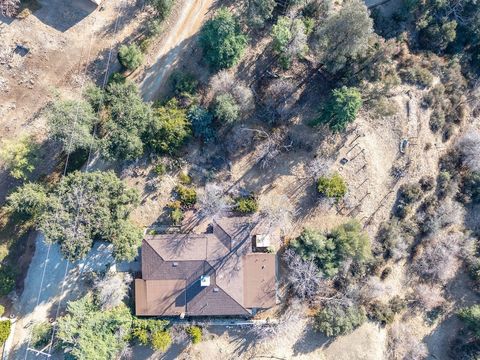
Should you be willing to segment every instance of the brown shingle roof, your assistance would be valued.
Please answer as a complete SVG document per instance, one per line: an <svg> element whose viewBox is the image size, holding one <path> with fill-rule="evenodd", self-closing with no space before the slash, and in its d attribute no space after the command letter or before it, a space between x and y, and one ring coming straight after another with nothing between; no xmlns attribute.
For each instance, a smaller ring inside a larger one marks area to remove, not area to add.
<svg viewBox="0 0 480 360"><path fill-rule="evenodd" d="M142 245L142 279L135 281L136 315L177 315L181 313L195 316L224 315L250 315L249 308L264 308L273 306L275 302L275 254L252 254L251 225L243 218L225 218L215 222L213 234L175 234L146 236ZM210 285L201 287L200 282L201 275L210 276Z"/></svg>

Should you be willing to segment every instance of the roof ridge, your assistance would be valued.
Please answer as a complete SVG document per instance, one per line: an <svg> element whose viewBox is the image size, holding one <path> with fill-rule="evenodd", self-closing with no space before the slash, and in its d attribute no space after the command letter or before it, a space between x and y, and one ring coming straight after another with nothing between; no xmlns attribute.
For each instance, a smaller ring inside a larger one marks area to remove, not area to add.
<svg viewBox="0 0 480 360"><path fill-rule="evenodd" d="M245 307L236 300L224 289L221 286L220 287L216 281L215 286L216 287L220 289L232 300L237 304L249 314L251 314L246 307Z"/></svg>

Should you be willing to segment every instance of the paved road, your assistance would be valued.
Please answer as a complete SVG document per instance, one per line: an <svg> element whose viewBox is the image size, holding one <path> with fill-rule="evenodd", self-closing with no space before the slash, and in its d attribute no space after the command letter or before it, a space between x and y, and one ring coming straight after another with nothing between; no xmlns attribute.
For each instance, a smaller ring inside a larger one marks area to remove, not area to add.
<svg viewBox="0 0 480 360"><path fill-rule="evenodd" d="M168 78L178 59L187 49L189 43L198 32L202 25L211 7L215 0L185 0L178 16L178 18L173 26L166 34L160 50L156 56L154 63L145 72L145 76L140 85L142 95L145 100L150 101L155 99Z"/></svg>
<svg viewBox="0 0 480 360"><path fill-rule="evenodd" d="M41 322L56 317L59 302L61 302L60 308L62 311L69 300L76 299L84 293L85 289L84 275L90 272L105 270L109 265L114 263L110 246L104 243L97 243L86 259L67 266L67 261L61 257L59 246L55 244L50 247L45 243L42 235L38 235L36 241L36 249L25 280L24 290L16 304L15 309L16 315L21 318L16 327L14 343L16 350L11 354L10 359L25 359L26 343L31 327L32 320ZM135 271L139 269L139 262L118 264L117 269L124 271L131 270ZM37 359L42 358L31 355L26 359Z"/></svg>

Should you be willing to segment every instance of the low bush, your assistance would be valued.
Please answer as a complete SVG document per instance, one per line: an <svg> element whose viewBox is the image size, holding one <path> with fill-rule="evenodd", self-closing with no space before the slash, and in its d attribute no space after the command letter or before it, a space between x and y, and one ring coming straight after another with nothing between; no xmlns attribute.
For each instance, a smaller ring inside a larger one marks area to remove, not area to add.
<svg viewBox="0 0 480 360"><path fill-rule="evenodd" d="M179 178L180 183L184 185L190 185L192 183L192 179L188 174L188 173L181 171L178 176Z"/></svg>
<svg viewBox="0 0 480 360"><path fill-rule="evenodd" d="M461 309L458 313L459 318L461 319L469 330L473 332L474 335L477 339L480 338L480 305L473 305L473 306Z"/></svg>
<svg viewBox="0 0 480 360"><path fill-rule="evenodd" d="M46 322L42 322L44 323L39 323L33 326L31 338L31 342L36 349L42 349L50 343L52 334L53 326Z"/></svg>
<svg viewBox="0 0 480 360"><path fill-rule="evenodd" d="M11 266L5 265L0 265L0 296L4 296L7 295L14 290L15 286L16 271Z"/></svg>
<svg viewBox="0 0 480 360"><path fill-rule="evenodd" d="M11 324L10 320L3 320L5 321L0 321L0 345L3 345L8 338L10 334L11 328Z"/></svg>
<svg viewBox="0 0 480 360"><path fill-rule="evenodd" d="M480 172L470 172L463 176L460 188L460 192L459 196L460 200L466 203L480 203Z"/></svg>
<svg viewBox="0 0 480 360"><path fill-rule="evenodd" d="M163 163L159 163L154 166L153 171L156 175L161 176L167 173L167 168L165 164Z"/></svg>
<svg viewBox="0 0 480 360"><path fill-rule="evenodd" d="M235 211L236 211L243 214L249 214L254 213L258 211L258 203L255 197L251 196L246 196L248 197L240 197L235 200Z"/></svg>
<svg viewBox="0 0 480 360"><path fill-rule="evenodd" d="M194 94L198 86L198 82L192 74L180 71L175 71L170 77L170 81L174 91L176 95L187 94Z"/></svg>
<svg viewBox="0 0 480 360"><path fill-rule="evenodd" d="M331 198L340 199L346 195L347 191L347 186L343 178L337 173L330 176L323 176L318 179L317 184L317 188L320 194L327 197Z"/></svg>
<svg viewBox="0 0 480 360"><path fill-rule="evenodd" d="M422 67L418 65L415 65L402 70L398 73L404 82L414 85L416 85L422 88L426 88L431 86L433 82L433 76L429 70Z"/></svg>
<svg viewBox="0 0 480 360"><path fill-rule="evenodd" d="M188 112L187 116L191 123L194 136L201 139L206 143L211 142L215 137L215 131L213 127L213 115L206 109L196 105L193 105Z"/></svg>
<svg viewBox="0 0 480 360"><path fill-rule="evenodd" d="M157 331L152 333L151 338L152 349L157 350L164 352L169 348L172 342L171 334L167 331Z"/></svg>
<svg viewBox="0 0 480 360"><path fill-rule="evenodd" d="M175 191L182 206L188 207L192 206L196 203L197 199L197 194L195 189L181 185L178 185L175 187Z"/></svg>
<svg viewBox="0 0 480 360"><path fill-rule="evenodd" d="M229 124L234 122L238 120L240 116L240 107L232 95L228 93L218 95L215 100L214 115L220 122Z"/></svg>
<svg viewBox="0 0 480 360"><path fill-rule="evenodd" d="M187 334L190 335L193 344L195 344L200 343L202 340L202 330L200 327L196 326L191 326L186 329Z"/></svg>

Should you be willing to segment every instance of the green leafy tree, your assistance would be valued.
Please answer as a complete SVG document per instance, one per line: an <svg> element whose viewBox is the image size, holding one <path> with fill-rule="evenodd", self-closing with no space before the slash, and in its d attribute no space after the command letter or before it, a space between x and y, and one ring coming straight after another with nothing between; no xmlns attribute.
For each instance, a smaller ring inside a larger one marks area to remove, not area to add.
<svg viewBox="0 0 480 360"><path fill-rule="evenodd" d="M48 200L47 194L45 189L42 185L34 183L27 183L15 189L16 190L7 197L7 205L9 210L23 217L38 218L47 206Z"/></svg>
<svg viewBox="0 0 480 360"><path fill-rule="evenodd" d="M196 326L191 326L186 329L187 334L190 335L193 344L195 344L200 343L202 340L202 330L200 327Z"/></svg>
<svg viewBox="0 0 480 360"><path fill-rule="evenodd" d="M289 67L294 56L299 56L304 54L307 49L307 40L306 29L304 23L301 19L293 19L283 16L278 18L277 23L272 27L273 49L280 57L280 64L285 68Z"/></svg>
<svg viewBox="0 0 480 360"><path fill-rule="evenodd" d="M88 102L72 100L56 101L49 109L47 121L50 138L61 143L64 152L70 154L79 149L87 149L94 144L93 127L96 121L96 117L92 108Z"/></svg>
<svg viewBox="0 0 480 360"><path fill-rule="evenodd" d="M10 320L2 320L4 321L0 321L0 345L3 345L7 339L10 334L11 328L11 324Z"/></svg>
<svg viewBox="0 0 480 360"><path fill-rule="evenodd" d="M38 146L30 137L25 137L18 140L7 140L3 141L0 147L0 160L3 161L5 169L7 169L12 177L16 179L20 179L24 180L27 179L28 175L34 171L35 167L36 155L38 151Z"/></svg>
<svg viewBox="0 0 480 360"><path fill-rule="evenodd" d="M315 315L314 324L314 329L321 332L330 337L334 337L351 333L356 328L363 324L367 320L366 313L363 307L351 306L345 306L329 303Z"/></svg>
<svg viewBox="0 0 480 360"><path fill-rule="evenodd" d="M232 123L238 120L240 116L240 107L232 95L228 93L218 95L215 101L214 115L217 119L224 123Z"/></svg>
<svg viewBox="0 0 480 360"><path fill-rule="evenodd" d="M168 333L167 329L170 323L166 320L146 319L142 319L134 318L132 328L132 334L141 344L146 345L152 340L153 341L153 334L157 333L161 333L165 332ZM151 346L153 347L153 342Z"/></svg>
<svg viewBox="0 0 480 360"><path fill-rule="evenodd" d="M361 225L357 222L353 220L339 226L326 235L314 230L309 229L305 229L299 237L295 239L290 243L290 247L304 260L314 260L319 268L326 276L331 277L336 275L340 267L345 261L350 259L360 264L368 260L371 256L371 247L370 240L367 234L363 232Z"/></svg>
<svg viewBox="0 0 480 360"><path fill-rule="evenodd" d="M187 115L188 119L191 123L192 128L194 136L202 139L206 143L213 141L215 137L215 131L213 127L213 115L206 109L197 105L193 105L189 110Z"/></svg>
<svg viewBox="0 0 480 360"><path fill-rule="evenodd" d="M362 105L362 100L360 92L357 88L343 86L342 88L333 90L332 95L330 99L325 106L319 119L314 122L314 125L321 123L322 124L327 124L333 132L341 132L351 123L355 120L358 112Z"/></svg>
<svg viewBox="0 0 480 360"><path fill-rule="evenodd" d="M152 112L150 104L144 103L135 84L131 82L127 81L123 83L113 82L107 87L104 107L107 118L101 130L103 150L103 154L107 159L114 160L132 160L140 157L143 153L143 143L141 137L149 124L152 122Z"/></svg>
<svg viewBox="0 0 480 360"><path fill-rule="evenodd" d="M151 342L152 344L152 348L155 350L161 350L159 351L165 352L170 346L172 342L171 336L169 332L165 331L157 331L152 334Z"/></svg>
<svg viewBox="0 0 480 360"><path fill-rule="evenodd" d="M58 330L57 335L62 347L66 349L70 349L69 354L73 359L90 360L108 360L117 358L120 353L127 345L126 339L131 330L132 318L129 309L123 304L113 309L106 311L99 308L93 301L91 297L87 295L79 300L69 302L67 308L67 314L58 319Z"/></svg>
<svg viewBox="0 0 480 360"><path fill-rule="evenodd" d="M472 331L476 338L480 338L480 305L475 305L461 309L458 313L459 318L464 322L468 329Z"/></svg>
<svg viewBox="0 0 480 360"><path fill-rule="evenodd" d="M373 33L373 21L364 2L360 0L345 1L341 9L320 23L320 25L316 32L315 41L320 60L326 67L329 71L336 72L344 68L348 61L364 54L368 47L369 41Z"/></svg>
<svg viewBox="0 0 480 360"><path fill-rule="evenodd" d="M1 265L0 266L0 296L5 296L11 293L15 288L16 278L17 274L16 270L12 266L4 264L3 264Z"/></svg>
<svg viewBox="0 0 480 360"><path fill-rule="evenodd" d="M229 68L238 63L245 50L248 41L247 36L242 33L237 20L229 10L222 8L218 12L213 18L207 21L201 30L200 37L200 44L203 50L205 59L213 69L218 69Z"/></svg>
<svg viewBox="0 0 480 360"><path fill-rule="evenodd" d="M173 153L179 149L190 135L191 133L189 121L188 122L186 111L179 107L177 99L172 99L164 106L157 109L153 117L153 121L149 125L145 134L145 140L150 149L157 153Z"/></svg>
<svg viewBox="0 0 480 360"><path fill-rule="evenodd" d="M318 179L317 184L317 188L320 194L331 198L342 199L346 194L348 189L346 184L343 178L337 173L330 176L323 176Z"/></svg>
<svg viewBox="0 0 480 360"><path fill-rule="evenodd" d="M94 240L113 242L115 255L118 260L132 259L136 253L141 240L141 232L134 226L128 223L127 217L138 201L138 195L135 189L127 189L121 180L112 172L97 172L86 173L74 172L63 178L49 195L47 206L39 220L39 227L48 241L61 243L61 249L65 257L73 261L84 257L91 248Z"/></svg>
<svg viewBox="0 0 480 360"><path fill-rule="evenodd" d="M175 0L147 0L150 5L152 5L155 10L157 14L157 16L160 20L164 20L170 13L173 7L174 1Z"/></svg>
<svg viewBox="0 0 480 360"><path fill-rule="evenodd" d="M38 323L34 325L32 329L31 342L36 349L42 349L49 344L51 339L53 328L51 324L47 322L41 322L43 323Z"/></svg>
<svg viewBox="0 0 480 360"><path fill-rule="evenodd" d="M252 196L247 196L249 197L240 197L235 200L235 210L241 213L245 214L249 214L254 213L258 211L258 203L256 199Z"/></svg>
<svg viewBox="0 0 480 360"><path fill-rule="evenodd" d="M270 20L273 16L273 12L277 4L275 0L248 0L247 20L250 26L261 28L265 26L266 21Z"/></svg>
<svg viewBox="0 0 480 360"><path fill-rule="evenodd" d="M132 71L136 69L143 63L144 57L142 52L140 48L134 44L129 45L122 45L119 50L118 54L118 58L121 64L127 69Z"/></svg>
<svg viewBox="0 0 480 360"><path fill-rule="evenodd" d="M182 185L178 185L175 187L175 191L182 206L193 206L197 201L197 194L194 188L187 187Z"/></svg>

